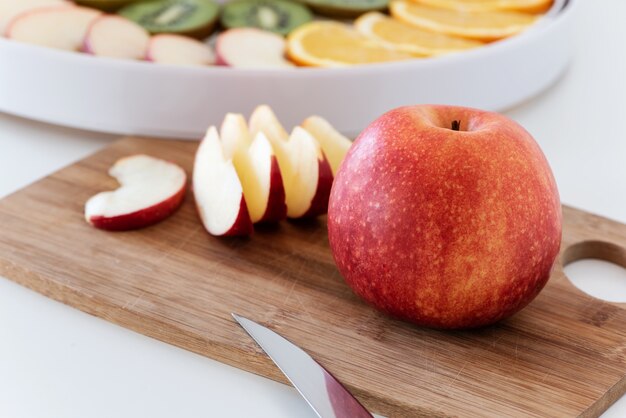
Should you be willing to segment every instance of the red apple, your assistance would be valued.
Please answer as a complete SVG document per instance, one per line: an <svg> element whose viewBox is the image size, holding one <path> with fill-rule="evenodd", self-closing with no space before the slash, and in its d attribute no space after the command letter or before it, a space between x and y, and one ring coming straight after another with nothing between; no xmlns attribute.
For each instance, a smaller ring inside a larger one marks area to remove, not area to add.
<svg viewBox="0 0 626 418"><path fill-rule="evenodd" d="M99 193L88 200L85 206L85 219L93 226L100 229L120 231L141 228L157 223L171 215L182 203L186 189L186 172L176 164L145 155L136 155L120 159L111 167L109 174L120 182L120 187L113 191Z"/></svg>
<svg viewBox="0 0 626 418"><path fill-rule="evenodd" d="M355 292L375 307L394 316L428 327L453 329L486 326L514 314L531 302L546 284L560 247L562 218L558 192L551 170L541 150L530 134L515 122L501 115L474 109L448 106L412 106L392 110L375 121L363 131L348 153L338 172L330 197L328 224L330 245L339 270Z"/></svg>

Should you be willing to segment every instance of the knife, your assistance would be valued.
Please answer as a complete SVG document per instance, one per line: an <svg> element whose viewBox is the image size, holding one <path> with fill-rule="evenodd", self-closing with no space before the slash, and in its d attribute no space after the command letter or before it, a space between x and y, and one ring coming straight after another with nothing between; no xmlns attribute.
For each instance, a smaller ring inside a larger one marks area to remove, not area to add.
<svg viewBox="0 0 626 418"><path fill-rule="evenodd" d="M304 351L275 332L251 320L232 313L233 317L258 344L289 380L320 418L374 418L343 385L323 367Z"/></svg>

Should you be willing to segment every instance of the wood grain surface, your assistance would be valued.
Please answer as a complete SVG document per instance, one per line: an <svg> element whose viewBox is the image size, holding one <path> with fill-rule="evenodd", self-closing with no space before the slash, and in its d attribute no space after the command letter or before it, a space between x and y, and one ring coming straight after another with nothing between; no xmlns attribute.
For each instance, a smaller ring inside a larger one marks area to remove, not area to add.
<svg viewBox="0 0 626 418"><path fill-rule="evenodd" d="M127 138L0 201L0 274L59 301L141 333L284 383L286 379L229 315L233 311L264 324L301 346L337 376L371 411L393 417L504 416L534 416L538 417L597 416L626 391L626 306L604 302L586 295L571 285L558 265L546 289L523 311L501 324L475 331L441 332L423 329L381 315L359 300L343 281L335 267L328 247L325 219L259 228L250 239L220 239L209 236L198 221L191 194L177 214L160 224L140 231L113 233L92 229L83 219L83 203L96 192L117 186L105 172L117 158L140 152L171 160L190 170L196 143ZM603 258L626 266L626 226L564 206L565 227L561 260L567 262L585 257Z"/></svg>

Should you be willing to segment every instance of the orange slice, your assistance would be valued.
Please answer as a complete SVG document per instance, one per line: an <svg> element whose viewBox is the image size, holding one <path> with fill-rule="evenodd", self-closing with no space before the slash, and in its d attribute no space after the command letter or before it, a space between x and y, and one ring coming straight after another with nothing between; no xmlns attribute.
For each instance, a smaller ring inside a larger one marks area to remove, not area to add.
<svg viewBox="0 0 626 418"><path fill-rule="evenodd" d="M327 21L316 21L301 26L291 33L288 38L287 55L295 62L300 65L326 67L343 67L353 65L403 60L413 58L411 54L382 46L359 33L350 26L342 23Z"/></svg>
<svg viewBox="0 0 626 418"><path fill-rule="evenodd" d="M439 55L482 46L482 42L447 35L424 30L377 12L370 12L359 17L354 23L357 31L387 47L421 56Z"/></svg>
<svg viewBox="0 0 626 418"><path fill-rule="evenodd" d="M525 13L510 11L471 12L436 8L403 0L393 0L390 5L391 14L396 18L407 23L423 29L445 34L489 41L503 38L514 35L526 29L537 20L537 16Z"/></svg>
<svg viewBox="0 0 626 418"><path fill-rule="evenodd" d="M508 10L520 11L530 13L539 13L544 12L549 9L554 0L412 0L415 2L426 5L460 11L485 11Z"/></svg>

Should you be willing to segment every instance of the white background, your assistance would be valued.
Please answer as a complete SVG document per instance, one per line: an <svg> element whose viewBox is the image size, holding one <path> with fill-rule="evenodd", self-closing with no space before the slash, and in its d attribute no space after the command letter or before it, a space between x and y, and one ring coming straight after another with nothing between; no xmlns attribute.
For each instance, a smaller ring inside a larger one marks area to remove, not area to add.
<svg viewBox="0 0 626 418"><path fill-rule="evenodd" d="M20 418L143 417L314 417L303 400L291 388L145 337L62 305L0 278L0 417ZM563 202L626 223L626 52L624 41L626 37L626 2L619 0L594 1L581 0L576 33L571 41L576 44L576 56L569 71L558 84L540 96L505 113L526 127L540 143L555 173ZM55 127L0 114L0 196L6 195L110 143L111 136ZM626 273L624 269L598 262L579 262L566 270L578 285L601 297L626 300ZM606 417L626 417L626 400L622 399L606 413ZM606 280L590 282L584 279L594 272L601 271Z"/></svg>

